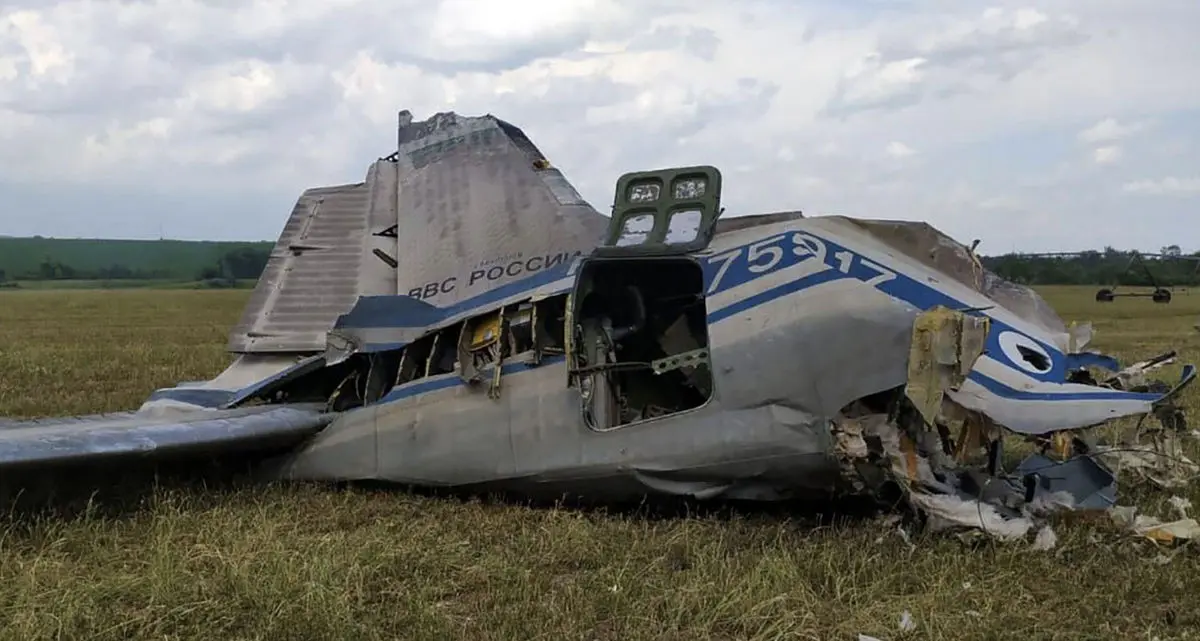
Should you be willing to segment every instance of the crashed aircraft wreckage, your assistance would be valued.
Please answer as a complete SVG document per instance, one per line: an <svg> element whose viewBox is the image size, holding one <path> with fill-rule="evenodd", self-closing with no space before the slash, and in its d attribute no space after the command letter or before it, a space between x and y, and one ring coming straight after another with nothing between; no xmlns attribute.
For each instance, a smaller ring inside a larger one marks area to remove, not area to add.
<svg viewBox="0 0 1200 641"><path fill-rule="evenodd" d="M1066 325L1036 293L985 271L972 251L926 224L780 213L721 219L721 173L710 165L631 173L619 179L611 218L596 212L519 129L497 118L441 113L421 123L402 111L397 152L375 162L362 183L306 190L298 200L228 346L237 359L215 379L155 391L140 410L123 415L7 422L0 431L0 468L175 453L230 454L261 447L264 472L277 479L358 480L619 499L650 493L769 501L842 492L880 495L896 487L927 517L979 526L1002 537L1023 536L1046 507L1105 507L1114 500L1111 474L1076 431L1123 417L1157 415L1175 428L1182 418L1171 401L1196 375L1189 365L1174 387L1130 379L1166 357L1121 372L1114 358L1084 350L1090 331ZM1006 472L1000 445L1006 432L1043 442L1043 451Z"/></svg>

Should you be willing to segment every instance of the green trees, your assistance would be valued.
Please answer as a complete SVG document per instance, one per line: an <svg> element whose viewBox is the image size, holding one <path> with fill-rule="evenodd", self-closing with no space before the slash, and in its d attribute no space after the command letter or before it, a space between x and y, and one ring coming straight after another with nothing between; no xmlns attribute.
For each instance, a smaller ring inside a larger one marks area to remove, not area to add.
<svg viewBox="0 0 1200 641"><path fill-rule="evenodd" d="M209 286L225 287L259 278L268 260L273 242L144 241L28 238L0 238L0 283L47 280L118 281L132 280L163 281L203 281ZM1112 285L1149 286L1154 281L1163 286L1200 284L1200 252L1186 254L1177 244L1160 248L1161 257L1135 260L1133 253L1108 247L1072 255L1036 257L1020 254L980 257L984 265L1005 278L1029 285Z"/></svg>
<svg viewBox="0 0 1200 641"><path fill-rule="evenodd" d="M35 238L0 238L0 271L4 272L8 281L55 281L59 280L102 281L146 280L153 281L188 281L225 278L235 280L256 279L264 267L273 242L209 242L161 240L157 241Z"/></svg>
<svg viewBox="0 0 1200 641"><path fill-rule="evenodd" d="M1107 247L1100 251L1088 251L1069 256L1051 256L1037 257L1015 254L981 258L981 263L1004 278L1028 285L1112 285L1149 286L1155 283L1164 286L1195 285L1198 281L1200 262L1200 252L1185 256L1178 246L1172 245L1161 250L1162 257L1148 258Z"/></svg>
<svg viewBox="0 0 1200 641"><path fill-rule="evenodd" d="M239 247L226 252L217 260L216 264L202 268L198 273L197 277L211 287L234 287L238 280L256 280L265 268L270 255L268 249L261 249L250 247Z"/></svg>

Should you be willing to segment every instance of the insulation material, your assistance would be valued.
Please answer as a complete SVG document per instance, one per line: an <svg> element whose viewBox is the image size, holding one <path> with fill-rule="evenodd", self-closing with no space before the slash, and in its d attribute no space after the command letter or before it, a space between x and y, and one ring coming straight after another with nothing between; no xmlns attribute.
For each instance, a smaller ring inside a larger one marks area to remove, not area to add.
<svg viewBox="0 0 1200 641"><path fill-rule="evenodd" d="M1149 482L1161 488L1167 489L1181 487L1193 481L1200 473L1200 467L1185 455L1176 435L1169 433L1155 434L1150 443L1133 446L1122 446L1116 447L1100 446L1095 449L1097 456L1114 469L1117 474L1133 476Z"/></svg>
<svg viewBox="0 0 1200 641"><path fill-rule="evenodd" d="M970 316L939 306L918 315L913 325L913 333L908 366L908 381L904 391L925 419L927 424L934 424L942 407L945 390L956 388L963 382L983 351L989 328L987 317Z"/></svg>

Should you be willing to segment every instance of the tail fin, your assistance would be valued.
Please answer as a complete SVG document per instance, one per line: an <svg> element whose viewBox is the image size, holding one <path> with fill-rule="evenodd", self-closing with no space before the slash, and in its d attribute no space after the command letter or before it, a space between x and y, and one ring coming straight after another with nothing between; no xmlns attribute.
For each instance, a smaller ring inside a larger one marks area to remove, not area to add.
<svg viewBox="0 0 1200 641"><path fill-rule="evenodd" d="M491 116L465 117L443 112L422 123L407 122L407 111L402 115L398 158L399 176L397 292L443 307L530 276L594 248L603 238L608 219L586 202L560 172L554 168L519 128Z"/></svg>
<svg viewBox="0 0 1200 641"><path fill-rule="evenodd" d="M407 111L401 112L397 153L372 164L365 182L307 190L301 195L272 252L271 258L238 324L231 333L228 349L236 353L314 353L324 349L326 330L362 296L402 294L443 307L531 275L593 249L604 234L608 219L586 202L560 172L552 167L521 130L492 116L464 117L448 111L416 123Z"/></svg>

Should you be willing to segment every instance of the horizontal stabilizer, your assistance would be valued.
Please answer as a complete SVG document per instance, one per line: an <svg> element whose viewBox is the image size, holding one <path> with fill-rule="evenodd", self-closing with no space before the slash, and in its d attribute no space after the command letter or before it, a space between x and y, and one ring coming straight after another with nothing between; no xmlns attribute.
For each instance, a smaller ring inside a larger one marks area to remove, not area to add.
<svg viewBox="0 0 1200 641"><path fill-rule="evenodd" d="M270 257L240 320L230 334L228 350L235 353L315 353L324 348L324 333L336 317L349 309L364 289L364 243L369 241L369 207L372 184L359 183L306 190L299 198L271 253Z"/></svg>
<svg viewBox="0 0 1200 641"><path fill-rule="evenodd" d="M262 406L227 410L198 411L169 417L149 417L135 413L129 413L19 421L0 421L0 470L28 465L85 462L148 455L222 453L233 454L266 447L284 447L298 443L331 422L335 415L322 413L316 406Z"/></svg>

